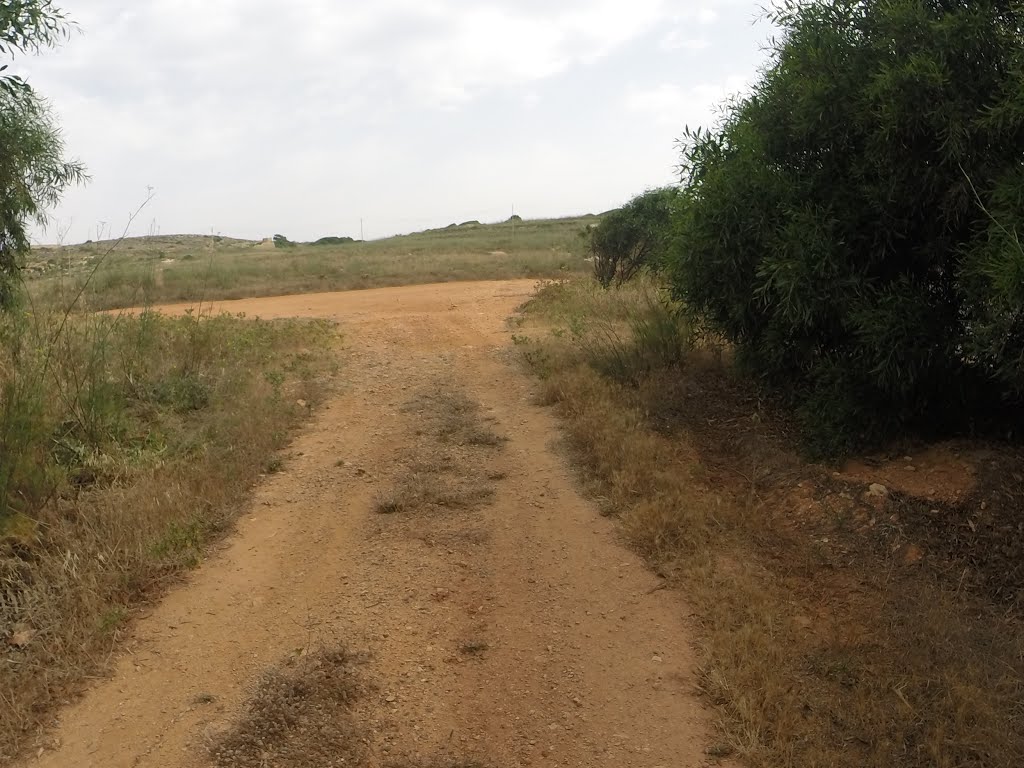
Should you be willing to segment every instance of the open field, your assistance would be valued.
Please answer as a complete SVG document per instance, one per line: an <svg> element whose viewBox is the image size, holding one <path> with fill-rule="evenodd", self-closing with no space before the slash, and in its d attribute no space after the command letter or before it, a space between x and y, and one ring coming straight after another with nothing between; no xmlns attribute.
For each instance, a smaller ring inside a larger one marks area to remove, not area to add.
<svg viewBox="0 0 1024 768"><path fill-rule="evenodd" d="M1015 766L1024 764L1024 567L1024 530L1019 517L1024 501L1024 456L1014 447L975 443L905 444L834 467L805 462L795 451L795 434L783 414L731 369L728 349L691 333L654 283L643 281L607 292L586 280L545 286L516 322L515 339L522 355L543 382L543 401L557 406L582 483L659 573L688 597L700 630L702 691L719 710L720 753L737 755L748 766L810 768Z"/></svg>
<svg viewBox="0 0 1024 768"><path fill-rule="evenodd" d="M374 241L322 246L303 244L278 249L271 244L213 236L163 236L125 239L111 251L112 241L34 249L25 270L30 294L38 300L65 302L89 279L83 300L93 310L158 303L223 299L467 280L557 277L587 269L579 233L597 217L586 217L479 225L474 223Z"/></svg>

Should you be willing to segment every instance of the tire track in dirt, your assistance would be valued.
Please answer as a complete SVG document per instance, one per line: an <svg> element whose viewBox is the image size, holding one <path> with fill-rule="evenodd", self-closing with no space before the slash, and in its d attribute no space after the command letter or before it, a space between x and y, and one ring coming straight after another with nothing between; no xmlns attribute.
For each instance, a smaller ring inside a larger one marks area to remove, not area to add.
<svg viewBox="0 0 1024 768"><path fill-rule="evenodd" d="M112 675L64 711L29 765L41 768L204 767L212 764L205 745L235 717L261 674L289 657L340 644L367 659L358 672L371 686L355 705L370 765L409 768L453 765L671 768L706 765L707 715L693 694L694 666L683 602L616 541L615 527L577 493L565 463L551 446L558 434L551 412L531 404L531 381L508 361L505 319L533 290L530 281L452 284L224 302L218 308L266 317L304 315L337 318L345 334L344 387L292 446L283 471L264 480L234 537L136 624ZM409 401L438 385L463 392L506 440L501 449L480 454L495 495L485 507L382 515L375 511L379 499L402 474L405 450L425 423Z"/></svg>

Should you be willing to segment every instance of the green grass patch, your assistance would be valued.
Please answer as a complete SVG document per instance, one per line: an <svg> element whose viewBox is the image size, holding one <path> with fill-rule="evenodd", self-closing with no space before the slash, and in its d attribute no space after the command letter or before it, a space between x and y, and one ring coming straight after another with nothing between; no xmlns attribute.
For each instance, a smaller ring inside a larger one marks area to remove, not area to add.
<svg viewBox="0 0 1024 768"><path fill-rule="evenodd" d="M156 593L178 573L199 563L210 541L228 529L260 474L275 462L290 433L324 397L335 370L333 343L338 331L326 322L292 320L267 322L236 316L88 315L19 312L0 316L0 761L11 759L23 748L34 727L106 662L134 605Z"/></svg>

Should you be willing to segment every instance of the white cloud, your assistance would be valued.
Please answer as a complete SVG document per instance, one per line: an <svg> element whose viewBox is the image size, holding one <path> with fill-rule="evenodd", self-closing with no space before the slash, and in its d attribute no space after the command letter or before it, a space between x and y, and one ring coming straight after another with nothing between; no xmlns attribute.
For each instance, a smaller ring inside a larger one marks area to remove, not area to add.
<svg viewBox="0 0 1024 768"><path fill-rule="evenodd" d="M663 125L672 125L681 129L683 125L696 126L707 126L715 122L720 107L728 98L747 92L750 82L748 75L728 75L717 83L701 83L688 87L682 87L672 83L663 83L653 87L634 87L626 93L624 107L631 112L645 116Z"/></svg>
<svg viewBox="0 0 1024 768"><path fill-rule="evenodd" d="M720 91L701 82L727 83L731 72L752 76L757 56L749 25L758 0L387 0L364 2L326 0L64 0L83 30L62 49L16 63L56 105L71 151L85 160L95 180L89 187L71 192L58 215L81 222L126 215L151 183L159 193L152 206L168 227L208 231L211 225L248 237L294 226L294 236L315 233L343 208L350 219L366 211L386 231L421 216L412 206L445 218L476 218L476 201L514 195L544 200L543 216L579 208L574 200L616 201L671 165L671 130L706 113ZM607 158L603 175L591 161L595 151ZM501 181L489 172L488 165L504 169ZM564 183L543 176L567 173Z"/></svg>
<svg viewBox="0 0 1024 768"><path fill-rule="evenodd" d="M683 30L673 30L662 38L660 45L665 50L671 51L678 50L685 50L691 52L697 52L705 50L711 46L711 41L706 38L696 38L688 37Z"/></svg>

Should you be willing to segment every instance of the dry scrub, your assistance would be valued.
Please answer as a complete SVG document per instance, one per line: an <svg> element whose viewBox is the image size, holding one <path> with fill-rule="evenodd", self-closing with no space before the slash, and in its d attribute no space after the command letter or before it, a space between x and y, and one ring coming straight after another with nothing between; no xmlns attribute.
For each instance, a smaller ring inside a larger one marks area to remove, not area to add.
<svg viewBox="0 0 1024 768"><path fill-rule="evenodd" d="M734 753L753 766L909 767L1024 766L1024 631L1019 618L1024 583L988 590L986 562L1001 562L1000 546L949 553L941 546L981 510L1005 503L1002 543L1010 543L1023 495L1009 479L1021 470L1019 457L1004 455L1003 484L986 496L972 495L954 508L892 492L888 498L872 498L865 483L798 459L784 418L731 371L721 350L698 342L675 361L659 357L673 313L667 302L659 322L637 324L630 319L657 311L650 283L605 293L585 282L547 285L526 308L515 337L524 356L541 377L542 399L557 406L584 484L618 514L631 541L662 574L680 587L695 611L702 646L704 694L720 709L721 742L712 749L716 756ZM928 504L924 516L945 521L947 536L912 540L911 510ZM653 344L642 328L661 327ZM610 329L623 349L609 351ZM680 322L678 339L694 339ZM618 365L619 360L637 361L631 369Z"/></svg>
<svg viewBox="0 0 1024 768"><path fill-rule="evenodd" d="M454 385L446 382L434 385L414 398L405 406L405 410L415 414L422 425L411 438L411 445L401 458L400 469L390 490L376 498L375 510L382 514L434 509L471 510L489 503L495 493L494 484L498 477L487 469L489 454L502 449L505 438L497 434L480 412L479 405Z"/></svg>
<svg viewBox="0 0 1024 768"><path fill-rule="evenodd" d="M17 754L52 708L72 698L86 677L102 671L134 609L200 560L206 545L229 527L248 490L297 426L322 397L333 367L330 342L335 333L328 324L309 322L262 322L233 317L171 319L146 313L137 317L66 317L9 316L4 319L0 364L0 721L0 762Z"/></svg>
<svg viewBox="0 0 1024 768"><path fill-rule="evenodd" d="M331 648L293 657L265 674L242 712L228 728L213 739L208 749L217 768L261 768L268 765L277 768L332 768L364 764L366 752L365 735L350 710L362 687L354 669L355 659L343 648Z"/></svg>

